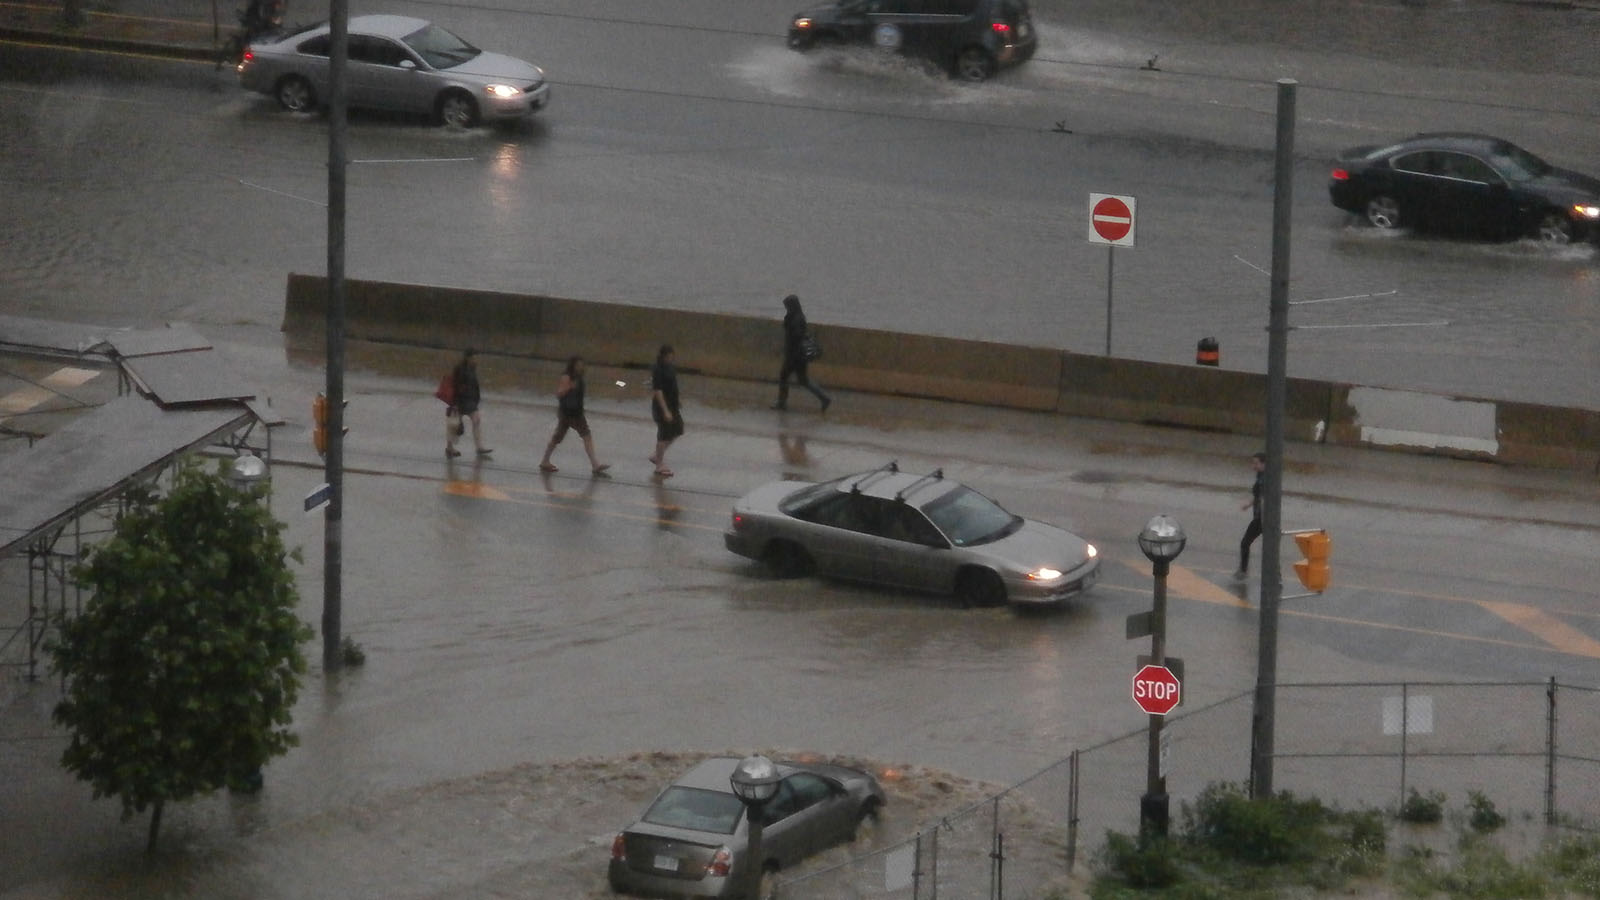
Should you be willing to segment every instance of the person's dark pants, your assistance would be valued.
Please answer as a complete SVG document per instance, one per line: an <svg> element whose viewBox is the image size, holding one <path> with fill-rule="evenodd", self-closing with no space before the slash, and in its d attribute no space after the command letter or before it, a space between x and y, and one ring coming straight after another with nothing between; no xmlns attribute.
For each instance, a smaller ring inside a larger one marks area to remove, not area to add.
<svg viewBox="0 0 1600 900"><path fill-rule="evenodd" d="M1244 572L1248 570L1251 548L1256 539L1262 534L1262 523L1260 518L1253 518L1247 527L1240 542L1240 561L1238 571Z"/></svg>
<svg viewBox="0 0 1600 900"><path fill-rule="evenodd" d="M779 390L777 404L779 408L787 406L790 375L795 376L799 384L811 392L819 402L825 404L829 402L828 395L808 378L807 363L804 359L796 359L786 356L779 374Z"/></svg>

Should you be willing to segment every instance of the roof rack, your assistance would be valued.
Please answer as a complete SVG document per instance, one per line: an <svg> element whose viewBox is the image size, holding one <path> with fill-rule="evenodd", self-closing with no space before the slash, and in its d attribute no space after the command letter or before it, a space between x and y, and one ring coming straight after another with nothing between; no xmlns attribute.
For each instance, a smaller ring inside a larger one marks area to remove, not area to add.
<svg viewBox="0 0 1600 900"><path fill-rule="evenodd" d="M884 465L858 476L851 487L851 492L859 494L862 487L879 478L892 474L898 473L898 460L892 460Z"/></svg>
<svg viewBox="0 0 1600 900"><path fill-rule="evenodd" d="M912 491L922 486L927 483L942 480L943 476L942 468L937 468L932 473L922 476L901 490L896 494L894 499L897 501L903 501L905 496Z"/></svg>

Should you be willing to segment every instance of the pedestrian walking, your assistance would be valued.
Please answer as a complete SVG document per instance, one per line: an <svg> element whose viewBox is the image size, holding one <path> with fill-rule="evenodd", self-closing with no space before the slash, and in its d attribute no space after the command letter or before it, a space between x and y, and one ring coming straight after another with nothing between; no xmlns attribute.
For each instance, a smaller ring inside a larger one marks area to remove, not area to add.
<svg viewBox="0 0 1600 900"><path fill-rule="evenodd" d="M584 407L585 385L585 361L579 356L575 355L570 357L560 378L557 389L558 407L558 423L545 451L539 467L542 472L557 472L557 468L551 461L552 453L565 437L569 429L577 432L581 439L595 477L608 477L609 464L601 463L596 456L592 435L586 420Z"/></svg>
<svg viewBox="0 0 1600 900"><path fill-rule="evenodd" d="M674 348L668 344L663 344L659 349L657 358L652 370L652 417L657 427L657 438L654 451L649 459L655 466L654 474L662 478L671 477L674 473L666 464L665 453L669 446L685 432L680 407Z"/></svg>
<svg viewBox="0 0 1600 900"><path fill-rule="evenodd" d="M790 294L783 301L786 311L783 321L784 339L782 363L778 379L778 397L773 409L786 410L791 375L818 399L822 412L826 412L832 399L808 377L807 339L809 334L807 322L797 295Z"/></svg>
<svg viewBox="0 0 1600 900"><path fill-rule="evenodd" d="M1251 464L1255 474L1251 490L1251 499L1241 506L1241 510L1249 508L1252 512L1252 517L1240 541L1240 558L1239 567L1233 576L1235 581L1242 582L1247 578L1252 544L1262 535L1262 497L1264 486L1264 474L1266 466L1266 453L1258 452L1251 457Z"/></svg>
<svg viewBox="0 0 1600 900"><path fill-rule="evenodd" d="M474 349L466 349L461 359L452 370L453 392L453 405L447 408L447 439L446 456L452 458L462 455L455 447L457 438L464 433L466 420L471 422L474 445L479 456L488 456L493 451L483 445L480 408L481 391L476 368L475 353Z"/></svg>

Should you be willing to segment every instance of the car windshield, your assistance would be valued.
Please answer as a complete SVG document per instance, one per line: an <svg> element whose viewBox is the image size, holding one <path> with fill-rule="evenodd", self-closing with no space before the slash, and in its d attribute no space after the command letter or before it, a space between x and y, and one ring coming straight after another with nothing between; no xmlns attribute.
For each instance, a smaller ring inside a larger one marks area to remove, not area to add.
<svg viewBox="0 0 1600 900"><path fill-rule="evenodd" d="M1543 175L1549 171L1550 166L1532 153L1510 144L1499 144L1494 149L1490 162L1496 170L1510 181L1528 181Z"/></svg>
<svg viewBox="0 0 1600 900"><path fill-rule="evenodd" d="M838 493L838 484L845 479L836 479L832 481L809 485L790 494L781 501L779 505L780 510L786 514L795 515L816 502Z"/></svg>
<svg viewBox="0 0 1600 900"><path fill-rule="evenodd" d="M724 834L732 834L736 828L743 809L743 803L732 793L673 785L663 792L642 817L642 821L651 824Z"/></svg>
<svg viewBox="0 0 1600 900"><path fill-rule="evenodd" d="M924 506L922 510L955 546L970 546L992 542L1015 532L1022 524L1022 518L1010 513L982 494L965 487L958 487Z"/></svg>
<svg viewBox="0 0 1600 900"><path fill-rule="evenodd" d="M464 63L478 56L482 51L445 29L432 23L402 39L410 47L430 66L437 69L447 69Z"/></svg>

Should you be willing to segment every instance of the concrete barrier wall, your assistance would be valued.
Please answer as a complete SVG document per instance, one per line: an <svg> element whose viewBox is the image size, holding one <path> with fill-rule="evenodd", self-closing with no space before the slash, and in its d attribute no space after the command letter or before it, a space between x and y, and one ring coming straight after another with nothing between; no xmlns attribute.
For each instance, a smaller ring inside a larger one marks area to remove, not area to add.
<svg viewBox="0 0 1600 900"><path fill-rule="evenodd" d="M811 323L825 354L813 367L818 379L833 387L1250 435L1263 434L1268 381L1263 374L1077 354L1050 349ZM740 316L423 285L346 280L346 333L349 338L444 348L475 347L482 351L558 360L576 353L601 366L648 367L661 343L674 344L683 370L721 377L772 381L782 360L779 318ZM1600 411L1577 410L1291 378L1286 385L1285 439L1448 455L1600 473ZM284 330L321 330L326 319L326 279L293 273L288 278Z"/></svg>

